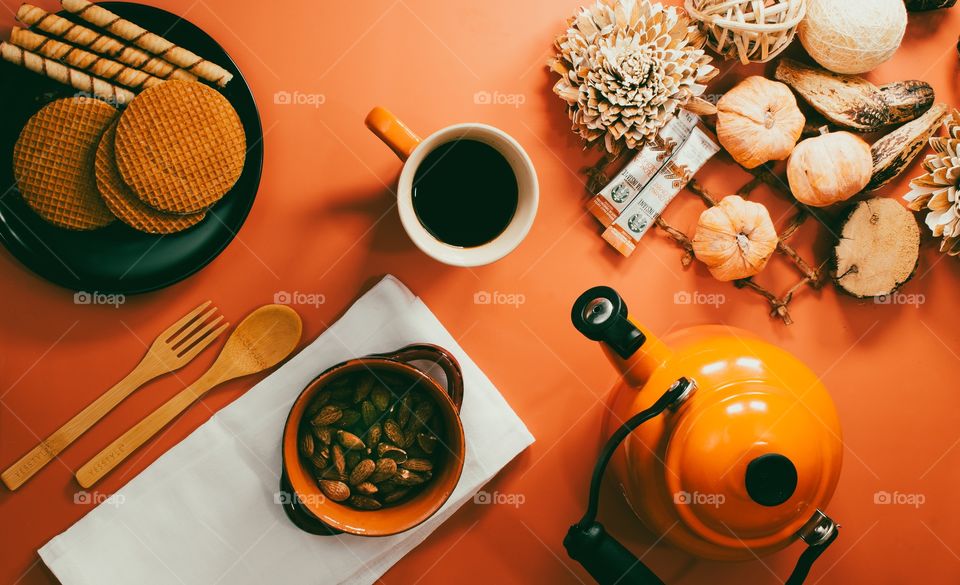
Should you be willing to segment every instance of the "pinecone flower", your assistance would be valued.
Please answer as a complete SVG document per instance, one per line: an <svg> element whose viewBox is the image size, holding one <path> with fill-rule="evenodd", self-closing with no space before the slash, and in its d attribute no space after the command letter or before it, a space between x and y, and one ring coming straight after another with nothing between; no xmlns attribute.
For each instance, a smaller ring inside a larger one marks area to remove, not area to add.
<svg viewBox="0 0 960 585"><path fill-rule="evenodd" d="M940 251L953 256L960 255L960 111L954 110L953 115L945 122L947 137L932 137L929 142L934 153L926 156L923 162L923 166L927 173L912 180L910 184L911 190L904 198L908 203L908 208L918 211L926 209L925 223L934 235L942 238Z"/></svg>
<svg viewBox="0 0 960 585"><path fill-rule="evenodd" d="M616 155L624 148L633 149L654 138L667 121L683 106L704 92L706 85L718 72L703 49L705 38L683 10L644 0L598 0L593 6L584 8L568 21L568 30L555 41L557 55L547 63L560 77L552 90L568 104L568 113L575 131L590 145L602 143L609 153Z"/></svg>

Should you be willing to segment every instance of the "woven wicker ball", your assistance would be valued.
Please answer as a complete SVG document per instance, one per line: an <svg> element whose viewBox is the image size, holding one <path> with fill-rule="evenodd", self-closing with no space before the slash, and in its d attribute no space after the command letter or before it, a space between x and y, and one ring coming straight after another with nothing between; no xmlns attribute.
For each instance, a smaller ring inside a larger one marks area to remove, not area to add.
<svg viewBox="0 0 960 585"><path fill-rule="evenodd" d="M809 54L822 66L834 72L846 74L861 74L869 71L890 59L899 47L907 26L907 13L903 0L808 0L807 15L798 29L798 36Z"/></svg>
<svg viewBox="0 0 960 585"><path fill-rule="evenodd" d="M702 32L706 35L708 47L726 58L737 58L744 64L751 62L767 62L786 49L793 39L798 26L806 14L806 0L685 0L685 8L689 15L697 21Z"/></svg>

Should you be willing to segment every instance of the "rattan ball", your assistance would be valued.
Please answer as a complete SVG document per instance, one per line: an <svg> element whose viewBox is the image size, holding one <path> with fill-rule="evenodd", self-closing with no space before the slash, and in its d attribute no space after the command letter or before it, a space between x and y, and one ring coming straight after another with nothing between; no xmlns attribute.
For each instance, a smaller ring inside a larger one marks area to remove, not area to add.
<svg viewBox="0 0 960 585"><path fill-rule="evenodd" d="M744 64L751 62L768 62L788 47L794 37L798 26L806 14L806 0L685 0L685 8L689 15L697 21L702 32L706 35L708 45L712 50L728 59L737 58Z"/></svg>

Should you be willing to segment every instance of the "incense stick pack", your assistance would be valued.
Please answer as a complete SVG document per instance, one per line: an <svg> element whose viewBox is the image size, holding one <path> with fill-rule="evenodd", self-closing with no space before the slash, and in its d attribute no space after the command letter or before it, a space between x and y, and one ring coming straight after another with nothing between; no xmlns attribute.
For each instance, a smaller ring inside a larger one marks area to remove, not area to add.
<svg viewBox="0 0 960 585"><path fill-rule="evenodd" d="M698 116L681 109L679 114L668 122L652 142L645 144L608 185L587 203L587 208L596 219L605 227L611 225L619 215L657 173L670 158L678 147L684 143L699 120Z"/></svg>
<svg viewBox="0 0 960 585"><path fill-rule="evenodd" d="M694 175L720 148L701 128L694 127L689 137L668 161L604 232L602 237L624 256L630 256L636 248L637 244L670 202L686 185Z"/></svg>

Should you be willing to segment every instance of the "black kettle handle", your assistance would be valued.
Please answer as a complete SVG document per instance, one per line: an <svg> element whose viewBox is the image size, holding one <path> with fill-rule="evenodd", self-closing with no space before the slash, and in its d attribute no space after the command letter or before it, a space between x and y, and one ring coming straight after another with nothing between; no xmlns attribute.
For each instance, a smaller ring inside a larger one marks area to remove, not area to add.
<svg viewBox="0 0 960 585"><path fill-rule="evenodd" d="M605 530L596 520L598 509L601 482L606 468L615 451L631 432L645 422L659 415L669 408L676 408L695 388L694 382L682 377L668 389L653 405L630 418L608 439L600 454L592 476L587 512L579 522L571 526L563 542L569 556L583 566L599 585L665 585L662 581L638 558ZM801 556L785 585L800 585L805 579L813 563L838 536L838 526L820 512L801 531L801 538L808 543L808 547Z"/></svg>

